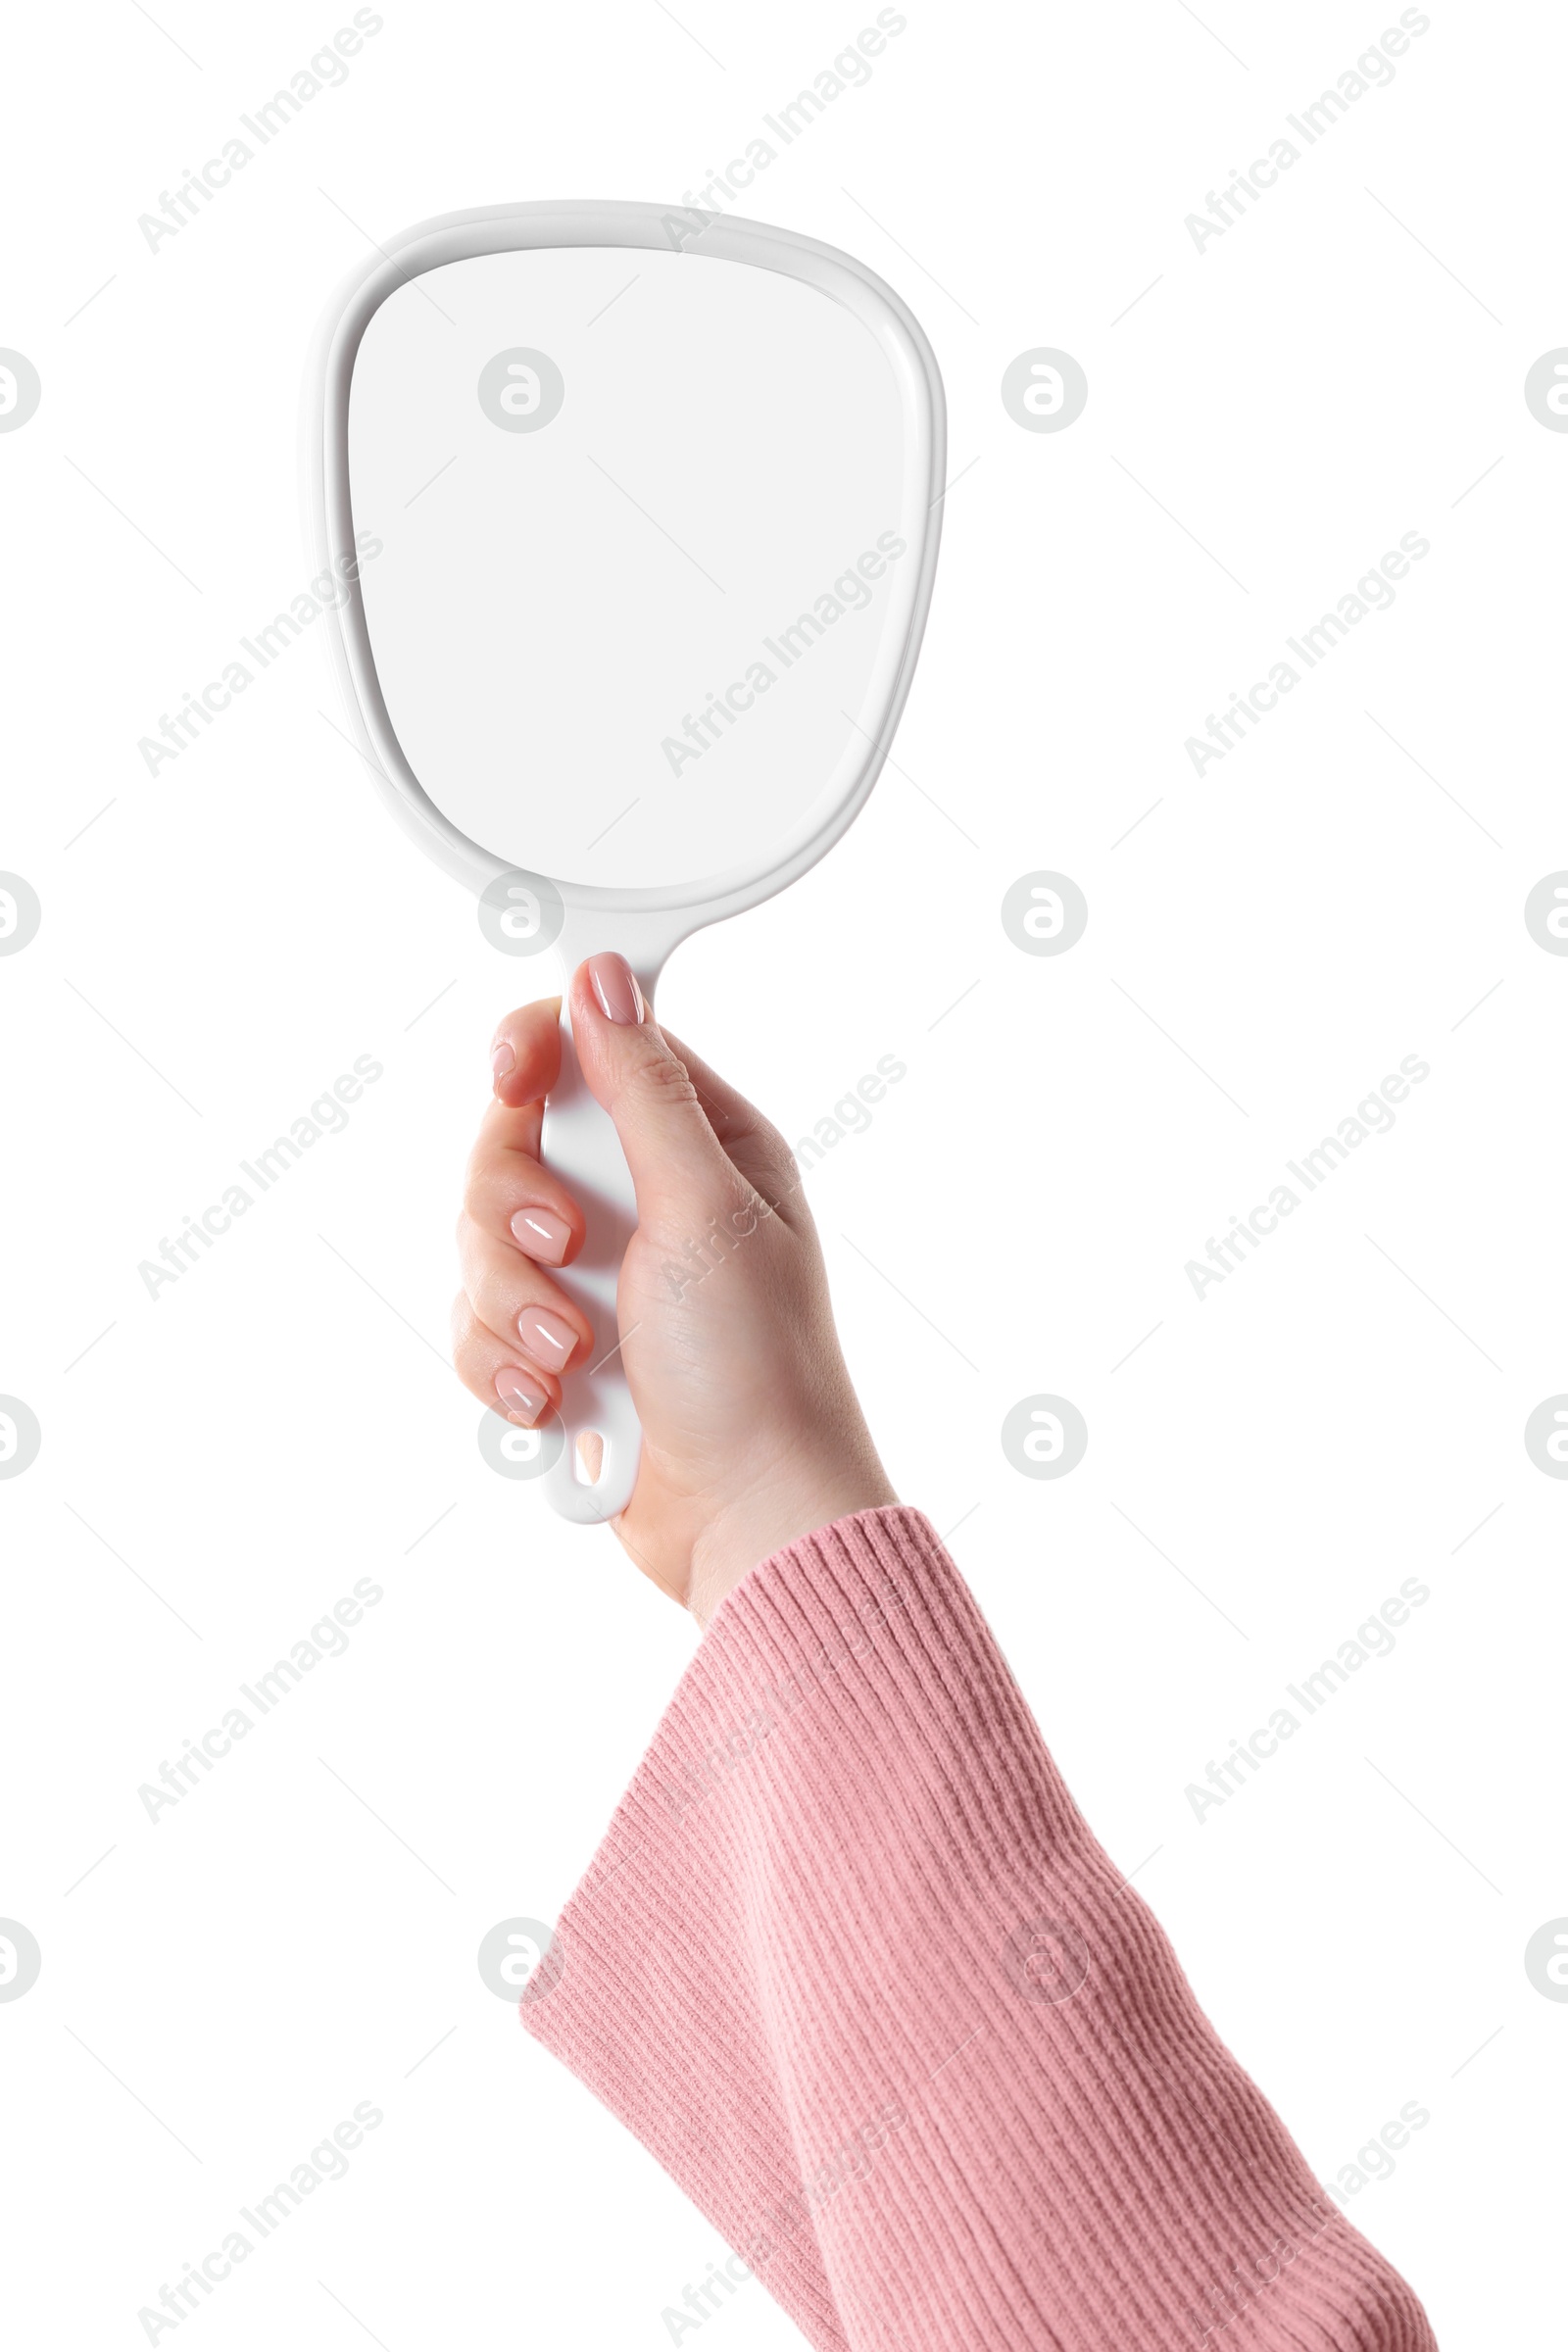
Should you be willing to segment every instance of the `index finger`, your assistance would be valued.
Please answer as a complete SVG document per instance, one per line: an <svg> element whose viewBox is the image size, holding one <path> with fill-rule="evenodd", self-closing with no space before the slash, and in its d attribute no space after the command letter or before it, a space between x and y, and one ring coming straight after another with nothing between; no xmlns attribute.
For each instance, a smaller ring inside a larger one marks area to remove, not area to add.
<svg viewBox="0 0 1568 2352"><path fill-rule="evenodd" d="M503 1016L492 1038L492 1081L497 1101L511 1110L539 1105L560 1075L560 997L537 1000ZM525 1148L538 1152L537 1110L532 1138Z"/></svg>
<svg viewBox="0 0 1568 2352"><path fill-rule="evenodd" d="M800 1169L787 1144L772 1123L743 1094L666 1028L665 1041L685 1065L706 1115L721 1147L738 1170L779 1210L800 1188Z"/></svg>

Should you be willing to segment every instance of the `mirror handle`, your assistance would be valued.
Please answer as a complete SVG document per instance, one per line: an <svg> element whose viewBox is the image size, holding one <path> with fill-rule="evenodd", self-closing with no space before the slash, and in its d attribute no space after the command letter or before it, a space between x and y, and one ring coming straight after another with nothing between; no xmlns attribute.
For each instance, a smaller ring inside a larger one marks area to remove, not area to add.
<svg viewBox="0 0 1568 2352"><path fill-rule="evenodd" d="M635 1484L641 1452L641 1433L618 1345L616 1288L622 1257L636 1222L634 1188L614 1125L585 1085L571 1034L567 993L563 993L561 1018L561 1077L547 1099L543 1115L542 1157L579 1202L586 1221L586 1240L579 1257L554 1277L587 1316L595 1334L590 1356L564 1373L562 1417L566 1444L541 1483L555 1511L580 1525L606 1522L626 1505ZM602 1438L604 1450L598 1482L585 1484L578 1470L577 1439L592 1432Z"/></svg>

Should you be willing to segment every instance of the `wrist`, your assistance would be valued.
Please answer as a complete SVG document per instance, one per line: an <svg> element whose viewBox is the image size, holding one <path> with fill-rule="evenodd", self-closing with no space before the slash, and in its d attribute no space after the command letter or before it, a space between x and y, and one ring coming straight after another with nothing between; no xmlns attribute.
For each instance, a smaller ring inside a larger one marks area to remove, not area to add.
<svg viewBox="0 0 1568 2352"><path fill-rule="evenodd" d="M869 1459L838 1460L817 1465L792 1462L766 1478L752 1483L715 1515L693 1546L687 1607L704 1628L722 1599L760 1562L793 1542L855 1512L896 1504L899 1498L873 1453Z"/></svg>

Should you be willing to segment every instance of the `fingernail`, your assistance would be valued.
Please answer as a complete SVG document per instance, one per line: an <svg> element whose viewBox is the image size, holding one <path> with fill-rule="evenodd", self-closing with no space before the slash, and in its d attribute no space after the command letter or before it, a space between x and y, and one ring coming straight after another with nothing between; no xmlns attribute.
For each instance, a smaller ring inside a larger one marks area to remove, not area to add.
<svg viewBox="0 0 1568 2352"><path fill-rule="evenodd" d="M618 1025L639 1025L645 1017L645 1002L635 977L625 958L617 953L608 952L590 957L588 961L589 976L601 1009L609 1020Z"/></svg>
<svg viewBox="0 0 1568 2352"><path fill-rule="evenodd" d="M497 1088L515 1065L515 1054L511 1044L503 1040L494 1050L492 1060L493 1079Z"/></svg>
<svg viewBox="0 0 1568 2352"><path fill-rule="evenodd" d="M517 1211L510 1220L510 1229L517 1242L531 1257L553 1265L563 1262L570 1238L570 1228L562 1217L544 1208L528 1208Z"/></svg>
<svg viewBox="0 0 1568 2352"><path fill-rule="evenodd" d="M550 1371L559 1372L567 1361L577 1342L577 1334L564 1319L545 1310L530 1307L519 1315L517 1328L519 1338L532 1354Z"/></svg>
<svg viewBox="0 0 1568 2352"><path fill-rule="evenodd" d="M504 1408L510 1417L531 1426L548 1405L549 1396L540 1384L517 1368L509 1366L502 1369L496 1376L495 1389Z"/></svg>

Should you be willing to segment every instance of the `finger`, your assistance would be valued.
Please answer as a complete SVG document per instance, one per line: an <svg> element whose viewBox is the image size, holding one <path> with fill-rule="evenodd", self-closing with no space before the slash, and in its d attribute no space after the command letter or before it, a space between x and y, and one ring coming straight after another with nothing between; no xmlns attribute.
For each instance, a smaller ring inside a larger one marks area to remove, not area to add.
<svg viewBox="0 0 1568 2352"><path fill-rule="evenodd" d="M548 1410L559 1409L561 1393L559 1381L522 1360L521 1349L501 1340L479 1320L466 1295L460 1293L453 1305L452 1322L454 1364L463 1382L484 1405L524 1427L532 1427Z"/></svg>
<svg viewBox="0 0 1568 2352"><path fill-rule="evenodd" d="M711 1129L734 1165L776 1209L800 1188L799 1164L782 1135L746 1097L674 1034L665 1029L666 1042L688 1071Z"/></svg>
<svg viewBox="0 0 1568 2352"><path fill-rule="evenodd" d="M519 1349L525 1365L558 1379L569 1363L584 1360L593 1346L593 1324L548 1276L514 1248L467 1221L460 1233L460 1261L465 1294L475 1316L514 1356Z"/></svg>
<svg viewBox="0 0 1568 2352"><path fill-rule="evenodd" d="M466 1218L500 1242L508 1242L540 1264L561 1265L571 1261L583 1245L586 1221L574 1198L538 1156L538 1105L515 1109L494 1102L488 1109L468 1163L460 1227Z"/></svg>
<svg viewBox="0 0 1568 2352"><path fill-rule="evenodd" d="M578 967L571 984L572 1035L587 1085L613 1120L633 1179L640 1217L652 1207L675 1200L722 1204L733 1198L740 1179L710 1125L691 1078L654 1021L624 957L606 952Z"/></svg>
<svg viewBox="0 0 1568 2352"><path fill-rule="evenodd" d="M492 1042L492 1080L497 1100L511 1108L538 1105L558 1078L560 1065L559 997L535 1001L505 1015L497 1027Z"/></svg>

